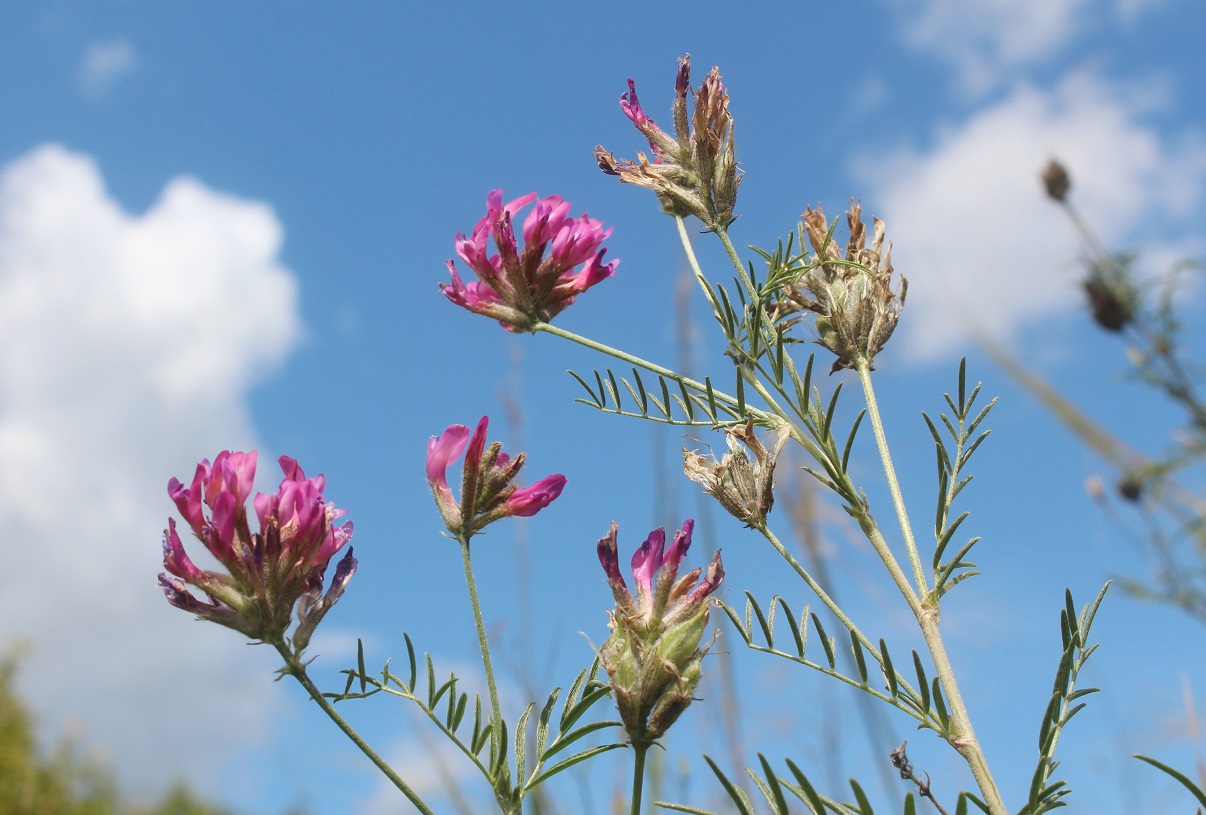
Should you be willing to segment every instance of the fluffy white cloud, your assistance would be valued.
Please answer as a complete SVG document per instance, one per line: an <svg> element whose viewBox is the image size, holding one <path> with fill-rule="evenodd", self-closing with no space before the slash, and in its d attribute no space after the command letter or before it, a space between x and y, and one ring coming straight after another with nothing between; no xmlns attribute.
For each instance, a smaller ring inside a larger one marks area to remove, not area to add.
<svg viewBox="0 0 1206 815"><path fill-rule="evenodd" d="M1049 157L1059 157L1072 171L1075 202L1111 248L1121 248L1137 243L1164 256L1198 249L1189 243L1170 248L1171 236L1189 234L1189 215L1201 205L1206 168L1206 146L1199 139L1171 137L1144 123L1144 89L1118 88L1082 71L1065 79L1050 92L1023 85L1005 99L940 134L931 150L903 153L884 159L862 157L857 170L870 194L864 198L865 206L886 219L896 268L910 278L909 299L899 332L912 354L931 357L959 353L976 331L1005 340L1025 323L1079 302L1076 265L1078 244L1061 212L1045 199L1037 176Z"/></svg>
<svg viewBox="0 0 1206 815"><path fill-rule="evenodd" d="M977 95L997 86L1020 70L1054 58L1101 26L1101 21L1132 24L1147 10L1162 4L1167 0L885 0L895 14L899 33L905 43L917 50L942 59L952 66L956 82L964 91Z"/></svg>
<svg viewBox="0 0 1206 815"><path fill-rule="evenodd" d="M277 261L283 232L269 206L214 192L192 178L174 178L146 214L132 216L108 195L94 161L56 146L45 146L11 163L0 174L0 531L0 548L6 567L0 574L0 632L32 646L19 674L22 690L49 731L71 725L85 742L107 745L135 790L150 791L184 771L196 782L263 733L278 690L264 677L272 665L264 649L246 649L232 632L200 624L166 604L155 582L162 531L171 508L164 486L170 474L188 479L198 457L255 443L246 405L247 389L291 350L299 335L296 278Z"/></svg>
<svg viewBox="0 0 1206 815"><path fill-rule="evenodd" d="M92 43L84 52L77 73L77 79L80 89L85 95L94 100L102 98L118 80L134 71L137 63L136 53L131 43L124 38L109 41Z"/></svg>
<svg viewBox="0 0 1206 815"><path fill-rule="evenodd" d="M907 0L898 0L895 4L900 11L901 31L907 43L916 48L946 58L955 66L960 83L970 91L979 92L994 84L1002 70L1020 66L1046 56L1067 42L1075 31L1079 17L1090 0Z"/></svg>

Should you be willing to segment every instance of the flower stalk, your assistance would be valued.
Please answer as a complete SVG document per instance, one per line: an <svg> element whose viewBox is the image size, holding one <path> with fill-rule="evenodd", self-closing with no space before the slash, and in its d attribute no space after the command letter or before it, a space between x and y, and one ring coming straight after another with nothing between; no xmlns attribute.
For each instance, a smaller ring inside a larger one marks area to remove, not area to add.
<svg viewBox="0 0 1206 815"><path fill-rule="evenodd" d="M860 378L881 461L913 569L921 602L914 610L946 699L951 719L950 743L968 764L992 815L1008 815L973 728L969 713L964 702L939 629L940 611L937 598L932 597L924 573L876 401L871 375L870 359L858 357L852 360Z"/></svg>
<svg viewBox="0 0 1206 815"><path fill-rule="evenodd" d="M309 677L303 662L284 641L276 641L271 643L286 662L282 672L291 676L303 687L310 697L349 739L415 807L422 815L435 815L418 795L394 770L359 734L338 712L330 701L318 688Z"/></svg>

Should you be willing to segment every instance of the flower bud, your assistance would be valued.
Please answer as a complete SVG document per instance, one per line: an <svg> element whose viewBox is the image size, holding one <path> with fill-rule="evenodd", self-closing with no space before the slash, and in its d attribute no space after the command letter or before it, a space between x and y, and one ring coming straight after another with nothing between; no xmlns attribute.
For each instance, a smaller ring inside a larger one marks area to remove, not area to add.
<svg viewBox="0 0 1206 815"><path fill-rule="evenodd" d="M678 569L690 546L694 521L687 520L668 548L663 528L653 531L632 558L632 571L636 584L636 595L630 592L618 567L617 525L612 523L609 533L598 544L599 557L616 601L616 608L608 612L611 634L600 650L600 659L610 678L617 707L631 743L646 746L661 737L690 703L702 675L700 664L710 645L700 646L709 618L709 597L722 582L724 573L719 551L715 555L703 579L699 568L678 579Z"/></svg>
<svg viewBox="0 0 1206 815"><path fill-rule="evenodd" d="M1052 158L1045 167L1041 177L1047 195L1056 202L1064 202L1070 189L1070 178L1065 167L1057 161Z"/></svg>

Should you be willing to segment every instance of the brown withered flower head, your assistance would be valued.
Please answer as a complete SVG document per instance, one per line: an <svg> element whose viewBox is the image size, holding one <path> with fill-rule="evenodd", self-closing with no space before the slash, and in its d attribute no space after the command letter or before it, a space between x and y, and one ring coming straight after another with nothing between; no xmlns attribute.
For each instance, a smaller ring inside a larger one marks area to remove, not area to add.
<svg viewBox="0 0 1206 815"><path fill-rule="evenodd" d="M705 493L716 498L728 512L751 527L762 525L773 506L773 476L777 458L788 437L787 430L774 431L761 440L755 435L753 421L751 417L744 425L724 430L729 450L718 462L714 456L684 449L684 473L692 480L703 486Z"/></svg>
<svg viewBox="0 0 1206 815"><path fill-rule="evenodd" d="M1057 202L1064 202L1071 186L1070 177L1065 167L1058 160L1053 159L1048 162L1041 176L1045 191L1050 198Z"/></svg>
<svg viewBox="0 0 1206 815"><path fill-rule="evenodd" d="M599 166L605 173L619 177L620 181L652 189L666 213L678 216L695 215L711 229L725 228L732 223L737 189L741 179L735 156L733 121L728 109L729 99L717 69L713 68L693 95L693 112L688 112L690 57L688 53L680 62L675 85L675 97L672 109L674 136L663 130L645 113L638 100L633 79L628 80L629 90L620 97L620 107L650 144L652 159L638 151L636 160L618 159L600 145L593 151Z"/></svg>
<svg viewBox="0 0 1206 815"><path fill-rule="evenodd" d="M798 279L784 286L785 301L779 305L784 311L805 310L815 313L816 340L838 356L831 371L855 367L859 359L871 363L893 333L904 305L908 280L902 275L896 292L891 290L891 245L884 246L885 226L882 220L873 217L873 230L869 247L859 204L852 200L847 216L849 238L844 254L831 236L831 225L820 207L805 211L803 225L816 257L815 264L807 267Z"/></svg>

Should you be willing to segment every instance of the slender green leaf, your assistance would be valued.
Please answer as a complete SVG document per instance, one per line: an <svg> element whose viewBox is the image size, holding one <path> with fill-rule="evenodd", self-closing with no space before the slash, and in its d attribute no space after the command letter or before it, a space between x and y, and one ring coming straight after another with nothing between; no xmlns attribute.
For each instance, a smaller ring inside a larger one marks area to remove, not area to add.
<svg viewBox="0 0 1206 815"><path fill-rule="evenodd" d="M544 761L560 752L570 745L589 734L611 727L621 727L623 723L618 720L601 720L586 724L581 727L564 733L557 738L549 748L540 754L540 760Z"/></svg>
<svg viewBox="0 0 1206 815"><path fill-rule="evenodd" d="M795 764L791 759L786 759L786 763L796 780L798 785L804 793L805 796L803 800L809 807L815 815L824 815L825 809L824 803L804 774Z"/></svg>
<svg viewBox="0 0 1206 815"><path fill-rule="evenodd" d="M1183 785L1196 799L1201 807L1206 808L1206 793L1184 774L1169 766L1155 759L1141 755L1134 755L1134 757L1159 769Z"/></svg>
<svg viewBox="0 0 1206 815"><path fill-rule="evenodd" d="M873 815L873 809L864 791L855 779L851 778L849 782L852 788L856 800L858 804L858 809L861 815Z"/></svg>
<svg viewBox="0 0 1206 815"><path fill-rule="evenodd" d="M857 669L861 684L864 686L868 686L868 672L865 657L862 646L854 632L850 632L850 636Z"/></svg>
<svg viewBox="0 0 1206 815"><path fill-rule="evenodd" d="M893 666L885 640L881 637L879 644L881 665L887 684L888 689L891 696L894 700L898 698L899 692L898 683L899 679Z"/></svg>
<svg viewBox="0 0 1206 815"><path fill-rule="evenodd" d="M705 754L703 758L737 807L741 815L754 815L752 804L744 792L733 784L710 757Z"/></svg>
<svg viewBox="0 0 1206 815"><path fill-rule="evenodd" d="M524 790L529 790L539 785L556 774L596 755L616 749L626 747L626 744L617 743L593 747L568 757L550 767L524 785Z"/></svg>
<svg viewBox="0 0 1206 815"><path fill-rule="evenodd" d="M918 689L921 696L922 712L927 715L930 711L930 703L929 682L920 658L916 650L912 650L915 670L918 681Z"/></svg>
<svg viewBox="0 0 1206 815"><path fill-rule="evenodd" d="M758 758L765 775L767 789L763 792L776 815L788 815L788 806L781 787L770 764L762 753L758 753ZM751 771L750 775L757 783L758 779L757 774Z"/></svg>
<svg viewBox="0 0 1206 815"><path fill-rule="evenodd" d="M591 387L585 381L582 377L572 370L566 371L580 384L590 397L589 401L581 399L575 400L590 404L597 408L603 408L602 401L595 394Z"/></svg>
<svg viewBox="0 0 1206 815"><path fill-rule="evenodd" d="M831 670L836 670L836 663L835 644L833 639L828 637L817 615L814 612L811 616L813 623L821 640L822 646L825 652L828 663Z"/></svg>
<svg viewBox="0 0 1206 815"><path fill-rule="evenodd" d="M841 460L841 465L843 470L848 470L848 462L858 430L864 417L867 413L866 409L862 409L853 423L844 448Z"/></svg>

